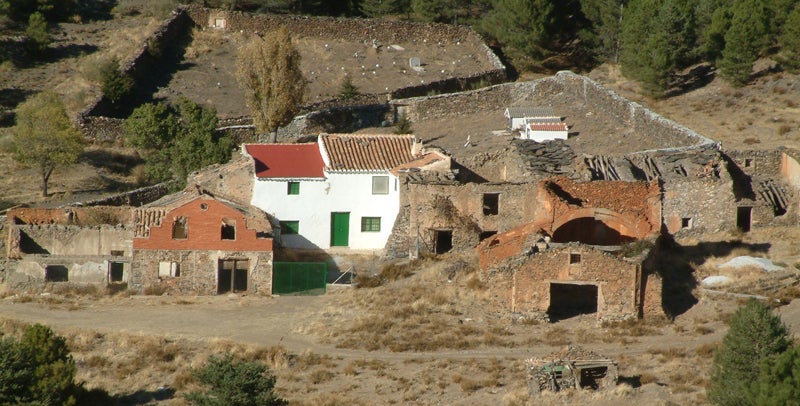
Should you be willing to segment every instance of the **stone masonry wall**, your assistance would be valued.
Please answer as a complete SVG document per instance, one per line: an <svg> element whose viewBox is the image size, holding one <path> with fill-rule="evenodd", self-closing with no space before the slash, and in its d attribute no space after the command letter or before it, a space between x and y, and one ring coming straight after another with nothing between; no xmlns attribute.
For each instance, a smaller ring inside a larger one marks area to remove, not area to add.
<svg viewBox="0 0 800 406"><path fill-rule="evenodd" d="M639 264L623 261L609 254L582 245L574 245L566 248L553 249L519 258L516 262L489 272L488 283L490 290L501 289L500 293L491 295L496 298L510 298L504 307L511 311L540 317L547 312L550 302L550 282L589 284L596 285L598 290L597 318L607 320L627 319L640 317L642 304L640 287L641 269ZM571 263L570 254L579 254L580 258L578 263Z"/></svg>
<svg viewBox="0 0 800 406"><path fill-rule="evenodd" d="M248 251L211 251L189 250L185 251L169 250L137 250L134 254L132 265L133 270L128 287L141 292L148 288L159 288L171 293L186 294L213 295L217 293L218 261L222 259L245 259L249 261L249 269L247 285L249 294L271 295L272 287L272 273L273 253L269 251L252 252ZM158 278L159 262L174 262L180 264L180 275L176 277L166 277Z"/></svg>

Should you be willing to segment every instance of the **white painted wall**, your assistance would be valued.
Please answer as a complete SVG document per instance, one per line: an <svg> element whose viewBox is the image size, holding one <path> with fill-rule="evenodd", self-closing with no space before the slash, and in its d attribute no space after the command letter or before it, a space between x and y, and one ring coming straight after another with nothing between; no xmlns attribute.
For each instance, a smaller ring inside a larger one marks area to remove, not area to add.
<svg viewBox="0 0 800 406"><path fill-rule="evenodd" d="M397 178L389 172L326 173L326 179L256 179L251 204L269 213L281 221L299 220L299 235L282 235L282 244L287 247L296 248L330 248L332 212L350 212L349 237L349 247L353 249L381 249L385 246L399 211L399 195ZM389 176L389 193L384 195L372 195L372 176ZM361 232L361 217L381 217L381 232ZM300 195L287 195L287 184L289 180L300 181Z"/></svg>
<svg viewBox="0 0 800 406"><path fill-rule="evenodd" d="M522 133L521 138L535 141L540 142L555 140L560 139L565 141L568 137L568 131L542 131L530 130L530 128L526 128L524 132Z"/></svg>

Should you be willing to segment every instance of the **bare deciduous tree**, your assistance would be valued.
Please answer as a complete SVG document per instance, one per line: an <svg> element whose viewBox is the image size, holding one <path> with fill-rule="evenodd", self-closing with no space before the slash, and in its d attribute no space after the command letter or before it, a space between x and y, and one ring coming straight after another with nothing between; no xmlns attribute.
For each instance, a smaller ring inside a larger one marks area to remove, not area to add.
<svg viewBox="0 0 800 406"><path fill-rule="evenodd" d="M247 104L252 113L256 131L260 133L271 132L271 142L277 141L277 128L289 124L298 111L303 99L306 86L306 81L300 69L300 54L291 41L291 36L284 26L262 38L257 35L239 49L237 59L237 79L245 91Z"/></svg>

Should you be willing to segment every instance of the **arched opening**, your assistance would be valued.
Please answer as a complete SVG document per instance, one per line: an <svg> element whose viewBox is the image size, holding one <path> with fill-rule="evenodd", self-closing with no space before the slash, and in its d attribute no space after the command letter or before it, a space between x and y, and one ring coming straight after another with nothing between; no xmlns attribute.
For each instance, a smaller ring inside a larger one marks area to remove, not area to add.
<svg viewBox="0 0 800 406"><path fill-rule="evenodd" d="M622 234L618 229L623 229L621 224L608 223L591 217L579 217L563 224L554 231L552 241L557 243L576 242L593 245L620 245L637 240L632 236Z"/></svg>

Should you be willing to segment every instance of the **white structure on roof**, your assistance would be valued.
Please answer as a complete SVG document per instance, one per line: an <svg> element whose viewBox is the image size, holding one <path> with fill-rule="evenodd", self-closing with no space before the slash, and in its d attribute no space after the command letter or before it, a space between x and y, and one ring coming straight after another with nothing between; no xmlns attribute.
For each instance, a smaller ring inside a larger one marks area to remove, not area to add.
<svg viewBox="0 0 800 406"><path fill-rule="evenodd" d="M404 167L427 168L433 166L450 166L449 158L437 152L423 153L421 144L413 135L383 135L321 134L317 143L301 144L247 144L242 150L254 160L256 177L251 204L271 214L281 223L280 242L285 247L307 249L341 247L356 249L383 249L390 235L400 206L398 174L397 169Z"/></svg>
<svg viewBox="0 0 800 406"><path fill-rule="evenodd" d="M520 134L522 139L533 140L533 141L542 142L556 140L560 139L565 141L568 137L568 128L567 124L560 121L554 122L541 121L537 119L529 119Z"/></svg>
<svg viewBox="0 0 800 406"><path fill-rule="evenodd" d="M508 120L508 126L512 131L523 130L527 120L535 118L537 119L561 121L560 117L556 115L551 107L540 107L518 106L510 106L504 111L504 115Z"/></svg>

